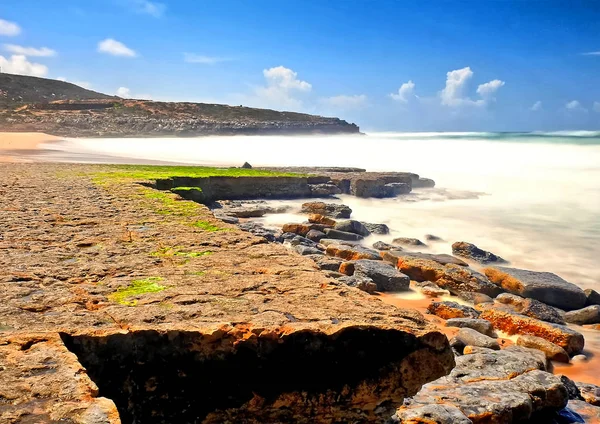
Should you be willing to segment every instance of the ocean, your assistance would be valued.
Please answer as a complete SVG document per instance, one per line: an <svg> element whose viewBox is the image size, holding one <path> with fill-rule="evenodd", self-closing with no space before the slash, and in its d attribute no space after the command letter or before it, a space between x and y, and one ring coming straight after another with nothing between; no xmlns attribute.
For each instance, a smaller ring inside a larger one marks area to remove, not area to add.
<svg viewBox="0 0 600 424"><path fill-rule="evenodd" d="M139 139L67 139L61 142L44 145L47 160L116 163L180 163L239 166L245 162L258 166L349 166L365 168L370 171L409 171L437 181L436 189L417 190L409 195L391 199L360 199L344 195L338 200L352 207L355 219L386 224L394 231L388 239L398 236L424 238L425 234L435 234L445 241L429 244L428 252L450 253L453 241L468 241L505 258L514 266L533 270L553 272L584 288L600 288L600 132L573 131L548 133L370 133L364 136L269 136ZM274 215L266 218L267 223L278 224L295 216Z"/></svg>

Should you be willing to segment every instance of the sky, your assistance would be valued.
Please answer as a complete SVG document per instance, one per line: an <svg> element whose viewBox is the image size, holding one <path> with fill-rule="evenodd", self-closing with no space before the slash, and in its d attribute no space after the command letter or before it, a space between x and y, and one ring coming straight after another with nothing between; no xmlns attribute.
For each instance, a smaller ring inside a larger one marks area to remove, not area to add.
<svg viewBox="0 0 600 424"><path fill-rule="evenodd" d="M210 0L2 0L0 7L0 64L2 71L64 80L104 93L163 101L188 101L232 104L336 116L357 124L365 131L515 131L600 130L600 1L504 0L441 1L377 0Z"/></svg>

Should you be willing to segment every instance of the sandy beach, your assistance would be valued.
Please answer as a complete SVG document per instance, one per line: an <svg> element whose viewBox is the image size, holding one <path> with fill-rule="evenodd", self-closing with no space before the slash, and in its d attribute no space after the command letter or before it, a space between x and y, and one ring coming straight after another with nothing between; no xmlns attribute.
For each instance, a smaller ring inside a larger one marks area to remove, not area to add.
<svg viewBox="0 0 600 424"><path fill-rule="evenodd" d="M40 144L46 142L59 141L61 138L43 133L34 133L26 132L22 133L0 132L0 162L28 162L32 160L28 159L21 158L21 153L25 151L29 151L38 149Z"/></svg>

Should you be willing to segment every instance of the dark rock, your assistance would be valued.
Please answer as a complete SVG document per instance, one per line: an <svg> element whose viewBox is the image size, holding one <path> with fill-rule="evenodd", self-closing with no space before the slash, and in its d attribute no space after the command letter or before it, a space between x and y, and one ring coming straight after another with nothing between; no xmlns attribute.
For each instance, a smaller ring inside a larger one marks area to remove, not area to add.
<svg viewBox="0 0 600 424"><path fill-rule="evenodd" d="M241 168L246 169L252 169L252 166L247 162L245 162L242 166Z"/></svg>
<svg viewBox="0 0 600 424"><path fill-rule="evenodd" d="M517 340L517 345L542 351L545 354L547 359L559 362L568 363L570 359L568 353L561 347L542 338L529 335L521 335Z"/></svg>
<svg viewBox="0 0 600 424"><path fill-rule="evenodd" d="M444 241L443 239L437 236L431 234L428 234L424 236L427 241Z"/></svg>
<svg viewBox="0 0 600 424"><path fill-rule="evenodd" d="M373 243L372 247L375 249L382 251L395 250L401 251L402 249L401 247L389 244L382 241L378 241L374 243Z"/></svg>
<svg viewBox="0 0 600 424"><path fill-rule="evenodd" d="M338 221L335 225L333 229L344 232L357 234L365 237L370 235L370 232L361 222L353 220L346 220L342 221Z"/></svg>
<svg viewBox="0 0 600 424"><path fill-rule="evenodd" d="M575 382L578 388L583 399L588 403L595 406L600 406L600 387L589 383Z"/></svg>
<svg viewBox="0 0 600 424"><path fill-rule="evenodd" d="M409 277L401 273L394 267L382 261L372 260L366 260L357 260L354 264L354 275L358 277L366 277L371 279L377 286L377 291L402 291L408 289L410 282Z"/></svg>
<svg viewBox="0 0 600 424"><path fill-rule="evenodd" d="M286 240L293 246L296 246L301 245L309 247L316 247L317 243L307 238L297 235L294 238Z"/></svg>
<svg viewBox="0 0 600 424"><path fill-rule="evenodd" d="M309 184L309 188L312 196L315 197L324 197L337 195L342 193L339 187L333 184Z"/></svg>
<svg viewBox="0 0 600 424"><path fill-rule="evenodd" d="M347 262L343 262L339 265L338 272L339 272L344 275L350 276L354 275L355 271L355 261L345 261Z"/></svg>
<svg viewBox="0 0 600 424"><path fill-rule="evenodd" d="M315 260L316 264L321 270L334 271L338 272L339 267L342 262L342 260L338 258L325 257L319 254L319 255L315 257L311 257L311 259Z"/></svg>
<svg viewBox="0 0 600 424"><path fill-rule="evenodd" d="M579 353L583 350L585 342L583 335L568 327L539 320L516 313L511 311L499 309L493 306L479 305L484 307L479 317L490 321L495 328L504 332L510 335L530 335L540 337L563 348L570 356Z"/></svg>
<svg viewBox="0 0 600 424"><path fill-rule="evenodd" d="M412 398L405 400L405 405L399 409L390 421L401 423L420 423L424 424L457 422L490 423L536 422L535 417L541 414L551 414L563 409L568 404L568 392L558 377L546 372L544 356L533 350L513 346L500 351L487 351L461 356L456 359L456 366L449 375L424 385L420 391ZM440 405L444 405L443 409L431 407Z"/></svg>
<svg viewBox="0 0 600 424"><path fill-rule="evenodd" d="M327 227L323 224L307 223L288 223L283 226L282 230L284 233L289 232L304 236L310 231L313 230L323 231Z"/></svg>
<svg viewBox="0 0 600 424"><path fill-rule="evenodd" d="M365 222L361 222L371 234L385 235L390 233L390 230L388 226L384 224L369 223Z"/></svg>
<svg viewBox="0 0 600 424"><path fill-rule="evenodd" d="M486 348L494 350L500 350L500 345L496 339L483 334L476 330L466 327L459 330L455 337L457 340L466 346L468 345Z"/></svg>
<svg viewBox="0 0 600 424"><path fill-rule="evenodd" d="M427 246L423 242L415 238L410 238L400 237L402 238L397 238L392 241L393 244L396 244L404 246Z"/></svg>
<svg viewBox="0 0 600 424"><path fill-rule="evenodd" d="M480 313L474 309L468 306L462 305L458 303L450 301L444 301L440 302L433 302L428 306L427 311L432 314L444 319L459 318L479 318Z"/></svg>
<svg viewBox="0 0 600 424"><path fill-rule="evenodd" d="M457 242L452 245L452 253L457 256L460 256L465 258L470 259L483 264L496 263L507 263L507 261L500 257L490 252L483 250L479 248L475 245L470 243L464 242Z"/></svg>
<svg viewBox="0 0 600 424"><path fill-rule="evenodd" d="M435 181L431 179L427 178L422 178L422 177L417 180L418 181L413 181L412 185L414 189L415 188L431 188L435 187Z"/></svg>
<svg viewBox="0 0 600 424"><path fill-rule="evenodd" d="M600 305L600 294L594 290L592 289L585 289L584 292L587 298L586 305Z"/></svg>
<svg viewBox="0 0 600 424"><path fill-rule="evenodd" d="M546 272L540 272L504 267L494 267L492 268L487 268L483 271L491 281L509 292L519 295L523 297L535 299L547 304L553 306L566 310L571 310L580 309L584 307L587 300L586 296L582 289L573 284L566 281L555 274Z"/></svg>
<svg viewBox="0 0 600 424"><path fill-rule="evenodd" d="M316 255L321 254L319 255L323 255L325 254L318 249L314 247L311 247L303 245L296 245L295 248L296 252L297 252L302 255Z"/></svg>
<svg viewBox="0 0 600 424"><path fill-rule="evenodd" d="M374 250L370 249L364 247L359 245L355 246L335 245L328 245L326 251L327 255L336 257L344 259L348 261L353 260L367 259L374 260L382 260L378 252Z"/></svg>
<svg viewBox="0 0 600 424"><path fill-rule="evenodd" d="M484 303L492 303L494 299L489 296L481 293L471 292L459 292L455 294L461 299L476 305Z"/></svg>
<svg viewBox="0 0 600 424"><path fill-rule="evenodd" d="M311 240L317 242L326 237L326 234L320 231L316 230L311 230L306 234L306 238Z"/></svg>
<svg viewBox="0 0 600 424"><path fill-rule="evenodd" d="M557 309L534 299L525 299L516 295L508 293L503 293L496 297L496 301L505 305L509 305L513 310L521 314L544 321L564 325L565 321L560 313Z"/></svg>
<svg viewBox="0 0 600 424"><path fill-rule="evenodd" d="M236 217L223 214L214 214L215 218L219 219L224 222L226 223L233 224L238 224L239 222L239 218Z"/></svg>
<svg viewBox="0 0 600 424"><path fill-rule="evenodd" d="M570 311L564 314L564 318L566 322L576 324L582 325L589 324L596 324L600 323L600 305L592 305L586 307L582 309Z"/></svg>
<svg viewBox="0 0 600 424"><path fill-rule="evenodd" d="M281 240L281 233L276 230L264 228L263 223L249 222L245 222L247 223L238 224L238 227L243 230L251 233L257 236L265 238L268 242L276 242Z"/></svg>
<svg viewBox="0 0 600 424"><path fill-rule="evenodd" d="M480 333L490 337L495 337L494 330L490 322L482 319L468 318L451 318L446 321L445 326L450 327L469 328L479 332Z"/></svg>
<svg viewBox="0 0 600 424"><path fill-rule="evenodd" d="M388 183L383 186L382 192L384 197L392 197L407 194L411 192L412 188L410 184L404 183Z"/></svg>
<svg viewBox="0 0 600 424"><path fill-rule="evenodd" d="M319 202L310 202L302 204L301 212L306 213L312 213L319 214L330 217L338 219L338 218L349 219L351 215L352 211L348 206L342 204L338 204Z"/></svg>
<svg viewBox="0 0 600 424"><path fill-rule="evenodd" d="M377 286L371 279L363 277L349 276L343 276L337 280L351 287L355 287L361 290L371 294L377 291Z"/></svg>
<svg viewBox="0 0 600 424"><path fill-rule="evenodd" d="M580 391L575 382L566 376L564 375L559 375L561 381L565 386L568 392L570 401L571 400L580 400L584 401L583 397L581 395Z"/></svg>
<svg viewBox="0 0 600 424"><path fill-rule="evenodd" d="M444 254L432 254L417 252L413 252L403 251L402 248L395 250L395 248L389 252L389 255L386 254L387 259L384 259L394 264L396 264L400 258L410 257L414 258L418 258L428 260L436 262L442 265L453 264L468 267L468 264L460 259L450 255Z"/></svg>
<svg viewBox="0 0 600 424"><path fill-rule="evenodd" d="M327 237L327 238L351 241L358 241L363 239L363 236L353 233L339 230L330 228L326 228L324 231Z"/></svg>

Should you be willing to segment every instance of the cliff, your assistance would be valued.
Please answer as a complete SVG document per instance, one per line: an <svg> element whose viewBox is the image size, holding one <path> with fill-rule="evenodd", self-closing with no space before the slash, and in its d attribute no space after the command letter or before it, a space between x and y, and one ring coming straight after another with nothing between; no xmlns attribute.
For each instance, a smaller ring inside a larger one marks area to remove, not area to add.
<svg viewBox="0 0 600 424"><path fill-rule="evenodd" d="M157 102L142 100L126 100L83 89L72 84L46 79L5 74L0 74L0 131L40 131L59 136L82 137L144 137L179 136L277 134L348 134L359 133L359 127L339 119L299 113L214 104Z"/></svg>

